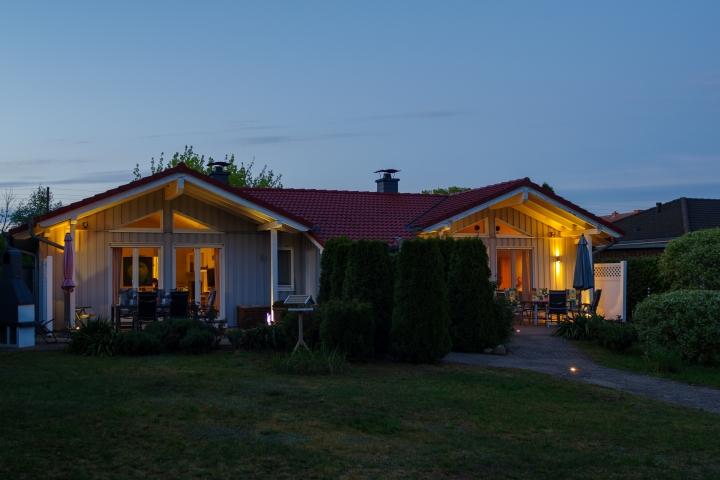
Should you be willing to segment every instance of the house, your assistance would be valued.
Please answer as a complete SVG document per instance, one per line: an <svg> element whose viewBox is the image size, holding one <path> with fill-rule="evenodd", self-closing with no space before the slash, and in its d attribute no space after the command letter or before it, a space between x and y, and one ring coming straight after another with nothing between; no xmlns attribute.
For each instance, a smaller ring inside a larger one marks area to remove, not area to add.
<svg viewBox="0 0 720 480"><path fill-rule="evenodd" d="M396 250L402 240L428 236L481 237L488 249L493 278L501 287L566 289L571 286L578 240L583 234L591 245L609 245L622 235L623 230L524 178L449 195L398 193L398 179L385 170L373 192L290 189L258 189L230 187L221 166L208 176L181 165L54 210L8 232L10 246L37 254L41 268L40 277L51 275L53 288L40 298L40 315L55 319L55 327L61 327L63 315L62 271L63 239L68 232L74 240L74 281L77 289L70 295L71 306L89 306L96 315L108 315L124 289L152 289L152 279L157 279L159 289L185 289L193 301L204 301L210 291L217 291L215 306L232 326L237 305L269 305L291 293L317 294L321 256L325 242L336 235L383 240Z"/></svg>
<svg viewBox="0 0 720 480"><path fill-rule="evenodd" d="M645 210L636 210L629 214L618 214L613 218L604 217L618 228L625 231L625 235L615 244L596 254L596 258L612 258L623 259L632 257L656 256L661 254L670 241L688 232L720 227L720 200L714 199L696 199L683 197L666 203L657 203L655 207Z"/></svg>

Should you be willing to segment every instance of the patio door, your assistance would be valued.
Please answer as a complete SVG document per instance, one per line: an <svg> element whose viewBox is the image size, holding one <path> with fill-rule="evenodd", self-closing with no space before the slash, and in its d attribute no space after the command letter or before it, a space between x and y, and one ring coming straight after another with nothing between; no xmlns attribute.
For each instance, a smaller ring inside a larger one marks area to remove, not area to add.
<svg viewBox="0 0 720 480"><path fill-rule="evenodd" d="M213 307L222 315L222 292L221 283L222 249L218 247L196 247L176 247L174 262L174 288L178 290L185 290L189 292L189 301L198 303L204 307L212 291L216 291Z"/></svg>
<svg viewBox="0 0 720 480"><path fill-rule="evenodd" d="M496 265L496 277L499 289L512 288L517 289L519 297L523 299L529 299L531 294L532 284L532 251L528 249L498 249L496 253L497 260Z"/></svg>
<svg viewBox="0 0 720 480"><path fill-rule="evenodd" d="M146 290L150 291L154 288L153 284L156 280L159 288L163 288L163 277L160 262L161 256L161 248L154 246L143 246L111 246L113 304L117 304L119 299L119 292L124 289Z"/></svg>

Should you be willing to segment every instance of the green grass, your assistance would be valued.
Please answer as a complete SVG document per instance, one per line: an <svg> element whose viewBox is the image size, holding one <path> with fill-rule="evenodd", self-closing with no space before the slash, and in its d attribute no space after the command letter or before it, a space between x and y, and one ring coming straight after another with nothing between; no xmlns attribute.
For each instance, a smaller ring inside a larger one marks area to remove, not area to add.
<svg viewBox="0 0 720 480"><path fill-rule="evenodd" d="M637 342L628 350L624 353L617 353L598 345L594 342L582 341L572 341L572 343L600 365L633 372L658 376L687 383L707 386L716 388L720 388L720 367L704 366L682 363L678 372L654 372L649 369L643 357L643 351Z"/></svg>
<svg viewBox="0 0 720 480"><path fill-rule="evenodd" d="M57 352L0 353L0 478L128 479L133 478L516 478L659 478L720 478L720 415L663 403L604 388L523 371L454 365L420 366L390 363L357 364L341 375L296 376L274 372L270 355L223 352L202 356L158 356L134 358L85 358Z"/></svg>

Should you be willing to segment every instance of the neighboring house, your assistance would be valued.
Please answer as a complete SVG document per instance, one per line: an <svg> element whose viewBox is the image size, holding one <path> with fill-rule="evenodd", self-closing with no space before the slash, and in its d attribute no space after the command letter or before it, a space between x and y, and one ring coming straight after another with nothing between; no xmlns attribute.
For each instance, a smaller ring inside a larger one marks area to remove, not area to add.
<svg viewBox="0 0 720 480"><path fill-rule="evenodd" d="M683 197L663 204L658 202L655 207L642 211L637 210L630 214L617 214L617 218L609 220L612 224L625 231L624 236L614 245L597 254L595 258L613 258L624 259L630 257L656 256L661 254L670 241L688 232L720 227L720 200L714 199L695 199Z"/></svg>
<svg viewBox="0 0 720 480"><path fill-rule="evenodd" d="M71 297L72 306L90 306L96 315L110 315L111 305L117 304L121 289L151 287L150 278L157 278L161 289L188 289L192 299L203 300L210 290L217 290L216 309L234 326L237 305L267 305L292 293L317 294L321 254L326 240L343 234L353 239L380 239L396 250L402 240L427 236L480 237L488 247L492 277L502 287L565 289L571 286L578 240L584 234L590 245L608 245L623 234L623 230L524 178L450 195L398 193L398 179L386 173L377 181L377 192L330 191L326 190L237 188L229 186L223 172L205 175L181 165L52 211L10 231L9 243L14 247L37 253L41 267L50 256L53 260L52 310L56 327L61 327L63 314L62 273L63 238L68 231L74 239L75 259L74 281L77 287Z"/></svg>

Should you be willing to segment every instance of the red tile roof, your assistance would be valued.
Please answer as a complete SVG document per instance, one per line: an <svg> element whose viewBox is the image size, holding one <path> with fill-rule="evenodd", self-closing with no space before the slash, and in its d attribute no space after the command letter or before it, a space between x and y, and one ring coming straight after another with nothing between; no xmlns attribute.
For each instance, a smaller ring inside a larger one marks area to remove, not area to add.
<svg viewBox="0 0 720 480"><path fill-rule="evenodd" d="M74 203L35 218L35 222L46 220L152 182L180 173L192 176L311 229L309 233L321 243L333 237L345 235L355 240L360 238L379 239L397 246L396 238L408 239L415 237L413 231L436 224L525 186L533 188L569 208L620 233L624 233L607 221L599 218L579 207L532 182L527 178L501 183L450 195L434 194L398 193L295 189L261 189L232 187L180 164L178 166ZM27 229L27 225L14 228L9 232L14 235Z"/></svg>
<svg viewBox="0 0 720 480"><path fill-rule="evenodd" d="M382 240L396 246L396 238L409 239L415 236L413 232L407 228L413 221L444 200L446 195L413 194L297 189L259 189L243 188L245 193L282 208L306 219L317 227L313 232L322 243L333 237L345 235L354 240L361 238Z"/></svg>
<svg viewBox="0 0 720 480"><path fill-rule="evenodd" d="M635 210L631 212L619 213L616 211L609 215L600 216L600 218L606 221L613 223L618 220L623 219L641 212L643 210Z"/></svg>

